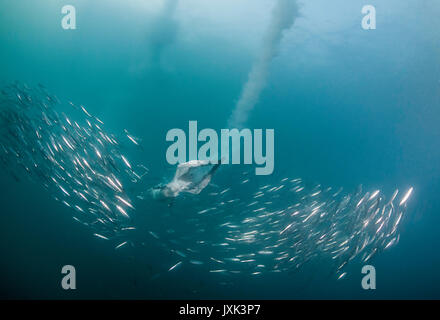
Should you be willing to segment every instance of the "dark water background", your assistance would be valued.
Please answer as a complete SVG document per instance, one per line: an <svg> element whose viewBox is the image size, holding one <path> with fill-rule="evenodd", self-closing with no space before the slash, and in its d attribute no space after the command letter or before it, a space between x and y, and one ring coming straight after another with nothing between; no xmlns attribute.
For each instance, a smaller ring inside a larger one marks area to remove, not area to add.
<svg viewBox="0 0 440 320"><path fill-rule="evenodd" d="M378 30L365 31L360 28L362 1L351 1L311 1L303 4L302 16L284 38L279 55L273 61L268 85L248 122L249 128L274 128L276 143L274 180L287 176L302 177L305 181L352 190L359 184L391 193L395 187L403 189L413 186L415 190L402 226L401 243L372 261L377 270L377 290L369 293L361 289L360 265L353 266L348 277L342 281L323 275L321 270L306 270L300 275L275 274L259 278L237 277L232 288L219 286L219 278L189 266L151 282L152 275L173 265L156 247L116 252L107 242L97 240L91 232L71 219L72 211L53 201L47 192L25 180L18 183L2 167L0 202L0 298L354 298L440 298L439 209L440 179L440 22L440 2L432 0L392 1L368 1L378 9ZM67 31L60 27L62 1L2 0L0 4L0 81L2 85L18 80L31 84L43 83L56 96L86 105L91 112L105 121L107 130L117 133L127 128L143 139L144 148L137 157L150 168L152 185L172 175L173 169L165 162L166 132L172 128L187 128L189 120L198 120L200 128L224 128L259 49L260 37L270 17L271 1L210 1L209 5L193 0L181 1L173 17L160 17L160 1L75 1L78 29ZM156 203L138 203L137 216L156 224L167 207ZM61 290L61 266L73 264L77 270L77 291ZM221 169L215 182L224 186L239 184L227 169ZM176 224L186 216L183 211L176 214Z"/></svg>

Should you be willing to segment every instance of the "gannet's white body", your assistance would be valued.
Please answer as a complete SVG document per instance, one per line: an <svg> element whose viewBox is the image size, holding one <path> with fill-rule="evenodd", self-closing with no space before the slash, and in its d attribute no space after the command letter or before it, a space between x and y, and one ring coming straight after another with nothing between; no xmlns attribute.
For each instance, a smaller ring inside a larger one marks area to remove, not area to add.
<svg viewBox="0 0 440 320"><path fill-rule="evenodd" d="M212 176L220 164L213 164L206 160L192 160L187 162L179 164L174 177L172 181L165 185L154 187L151 192L154 198L159 199L177 197L182 192L194 194L198 194L210 183Z"/></svg>

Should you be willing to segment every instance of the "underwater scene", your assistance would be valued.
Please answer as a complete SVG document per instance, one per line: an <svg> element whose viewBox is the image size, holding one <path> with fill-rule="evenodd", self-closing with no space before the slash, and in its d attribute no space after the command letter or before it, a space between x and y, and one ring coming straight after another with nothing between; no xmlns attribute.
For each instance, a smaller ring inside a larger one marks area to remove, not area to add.
<svg viewBox="0 0 440 320"><path fill-rule="evenodd" d="M298 0L38 0L1 0L0 5L0 206L0 299L440 299L440 197L440 2L436 0L354 0L350 1Z"/></svg>

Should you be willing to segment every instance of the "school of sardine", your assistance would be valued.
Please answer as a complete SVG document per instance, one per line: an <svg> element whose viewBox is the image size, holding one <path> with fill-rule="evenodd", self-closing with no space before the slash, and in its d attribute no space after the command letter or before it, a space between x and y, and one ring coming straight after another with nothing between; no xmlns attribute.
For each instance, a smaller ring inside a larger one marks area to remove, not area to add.
<svg viewBox="0 0 440 320"><path fill-rule="evenodd" d="M380 190L364 191L361 185L355 193L346 193L341 189L335 190L317 185L309 187L300 179L283 178L276 184L262 185L252 192L255 187L254 183L249 184L249 190L243 190L243 185L209 193L207 197L212 197L208 207L201 207L190 214L186 212L187 224L181 229L188 231L175 236L169 243L170 252L174 252L176 260L190 264L206 264L209 272L226 274L243 273L254 275L270 272L291 272L299 269L309 263L320 263L330 267L338 280L346 276L346 267L353 259L366 264L375 256L399 242L399 227L407 207L407 202L413 191L413 187L401 192L397 189L387 198ZM204 261L193 262L201 257L210 257ZM162 235L155 232L157 238L170 238ZM243 194L250 195L243 199ZM218 222L212 226L212 221Z"/></svg>
<svg viewBox="0 0 440 320"><path fill-rule="evenodd" d="M105 132L103 122L90 114L84 106L78 106L70 102L63 106L55 96L48 94L43 86L32 88L20 83L15 83L1 90L0 111L1 132L0 143L0 164L17 179L25 173L31 180L49 190L54 198L75 211L74 219L94 229L98 238L107 239L120 235L131 226L130 213L135 209L132 200L126 191L127 185L138 182L147 171L145 167L135 167L122 152L123 148L116 137ZM126 137L137 145L138 141L127 132ZM70 114L77 114L75 119Z"/></svg>
<svg viewBox="0 0 440 320"><path fill-rule="evenodd" d="M136 195L129 192L129 185L138 183L149 171L144 165L131 163L128 155L123 154L124 147L116 136L105 132L103 122L89 113L84 106L69 103L68 107L78 115L74 118L67 112L60 112L60 100L46 92L45 87L30 88L25 85L16 83L2 90L0 105L1 136L0 141L0 162L17 179L24 174L50 191L54 198L75 211L74 219L91 228L97 238L115 241L115 249L121 249L133 244L129 231L137 228L146 230L145 234L151 242L165 248L174 261L163 271L176 273L184 264L203 269L208 272L223 275L246 274L254 276L267 273L298 271L309 263L327 261L337 279L345 278L347 265L354 260L365 262L399 242L399 228L413 189L398 190L387 196L380 190L364 190L360 186L356 192L348 193L343 190L319 185L309 186L299 178L282 178L276 183L259 185L256 177L244 174L240 182L225 188L209 187L197 197L198 201L176 201L170 210L185 210L185 223L175 226L175 214L162 214L161 220L167 229L151 229L147 226L136 226L131 219L135 206ZM140 140L124 130L124 136L127 143L139 145Z"/></svg>

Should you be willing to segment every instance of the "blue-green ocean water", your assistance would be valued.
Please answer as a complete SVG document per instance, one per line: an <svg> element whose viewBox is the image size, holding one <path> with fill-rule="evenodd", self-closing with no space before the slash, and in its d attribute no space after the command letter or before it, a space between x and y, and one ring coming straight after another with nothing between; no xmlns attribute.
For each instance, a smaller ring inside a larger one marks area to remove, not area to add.
<svg viewBox="0 0 440 320"><path fill-rule="evenodd" d="M339 281L324 275L321 269L304 271L302 275L274 274L258 278L237 275L231 288L219 285L219 278L190 266L151 281L152 275L171 266L173 262L163 258L159 248L119 251L104 241L97 240L87 228L73 222L71 210L54 201L46 191L25 180L17 182L1 169L0 260L0 298L281 298L440 298L439 212L440 174L440 108L440 3L434 0L332 1L302 2L301 16L283 38L279 53L272 61L266 87L247 124L251 128L274 128L276 132L274 180L287 176L301 177L306 181L353 190L359 185L391 191L396 187L404 189L413 186L415 190L402 226L400 243L374 260L377 271L377 290L362 291L360 265L355 265L346 279ZM106 122L106 129L120 133L125 127L142 139L143 149L137 152L137 160L148 164L152 184L172 176L173 168L166 161L166 132L172 128L187 128L189 120L197 120L202 128L224 129L260 48L262 34L269 21L273 1L229 0L180 0L175 11L168 15L161 11L163 1L76 0L77 30L62 30L61 24L63 0L1 0L0 5L0 83L4 85L16 80L32 84L42 83L57 96L82 104ZM158 224L167 207L146 201L140 203L136 214L143 216L143 220ZM77 271L77 291L63 291L60 285L62 265L73 264ZM364 31L361 27L361 7L371 3L377 8L377 30ZM239 185L226 168L212 181L226 185ZM186 216L184 211L176 214L176 224Z"/></svg>

